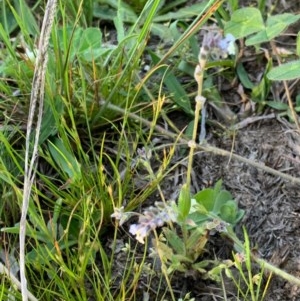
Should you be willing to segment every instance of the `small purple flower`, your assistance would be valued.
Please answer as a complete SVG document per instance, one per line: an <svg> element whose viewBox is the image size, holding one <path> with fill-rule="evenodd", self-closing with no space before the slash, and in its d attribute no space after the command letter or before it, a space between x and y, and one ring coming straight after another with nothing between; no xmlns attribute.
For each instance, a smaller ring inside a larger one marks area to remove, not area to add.
<svg viewBox="0 0 300 301"><path fill-rule="evenodd" d="M219 219L214 219L211 221L206 223L206 228L209 230L215 230L221 233L226 232L227 232L227 227L229 224Z"/></svg>
<svg viewBox="0 0 300 301"><path fill-rule="evenodd" d="M119 221L119 225L121 226L130 218L135 215L137 215L137 213L131 212L124 212L124 208L123 206L119 208L116 207L113 214L111 214L111 218L114 218Z"/></svg>
<svg viewBox="0 0 300 301"><path fill-rule="evenodd" d="M129 232L133 235L135 235L137 240L141 243L144 244L144 238L147 237L151 229L149 226L150 225L138 224L132 224L130 227Z"/></svg>
<svg viewBox="0 0 300 301"><path fill-rule="evenodd" d="M130 226L129 232L137 237L136 238L140 243L144 244L144 239L148 236L150 232L158 227L162 227L166 223L172 222L176 222L177 218L177 213L172 201L166 204L161 202L156 202L154 206L149 207L145 210L144 210L143 214L139 215L138 223Z"/></svg>
<svg viewBox="0 0 300 301"><path fill-rule="evenodd" d="M234 55L235 53L235 49L234 45L235 39L233 35L229 33L223 39L219 40L218 45L221 50L225 53L227 53L231 55Z"/></svg>
<svg viewBox="0 0 300 301"><path fill-rule="evenodd" d="M120 221L120 225L121 225L125 222L127 218L124 212L124 208L123 206L119 208L115 208L114 211L114 212L115 213L111 214L111 218L115 218L116 220Z"/></svg>
<svg viewBox="0 0 300 301"><path fill-rule="evenodd" d="M219 225L217 225L215 229L220 233L227 232L227 228L229 225L230 224L223 221L220 221Z"/></svg>
<svg viewBox="0 0 300 301"><path fill-rule="evenodd" d="M200 52L200 57L203 58L207 59L208 55L210 54L213 58L217 59L221 57L221 58L225 58L229 55L227 54L234 55L235 53L235 44L234 46L235 39L233 35L229 33L229 35L228 33L224 39L220 31L216 32L213 28L210 31L205 34L203 39L202 46Z"/></svg>

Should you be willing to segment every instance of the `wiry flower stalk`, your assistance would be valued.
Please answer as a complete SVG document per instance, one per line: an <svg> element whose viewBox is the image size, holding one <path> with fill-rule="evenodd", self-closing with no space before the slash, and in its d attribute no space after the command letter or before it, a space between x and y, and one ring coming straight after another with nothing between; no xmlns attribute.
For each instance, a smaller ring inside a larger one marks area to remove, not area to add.
<svg viewBox="0 0 300 301"><path fill-rule="evenodd" d="M187 175L187 184L189 188L191 181L191 176L192 166L193 160L194 150L196 146L196 139L200 114L202 112L201 132L199 138L201 144L205 138L205 106L206 98L202 94L203 86L203 82L205 67L209 56L212 56L214 60L221 57L224 58L229 54L234 54L233 47L234 37L231 35L227 35L224 39L220 31L211 30L207 32L204 36L201 48L200 49L198 57L198 63L195 69L194 76L198 86L197 90L197 94L195 100L196 104L195 109L194 126L193 130L192 139L189 144L190 149L188 166Z"/></svg>

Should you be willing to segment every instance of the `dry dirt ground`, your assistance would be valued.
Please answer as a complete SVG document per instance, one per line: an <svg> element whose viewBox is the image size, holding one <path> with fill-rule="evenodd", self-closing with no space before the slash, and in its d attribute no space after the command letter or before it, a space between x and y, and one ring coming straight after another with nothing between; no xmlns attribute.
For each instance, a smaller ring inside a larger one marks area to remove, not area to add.
<svg viewBox="0 0 300 301"><path fill-rule="evenodd" d="M207 154L200 154L199 159L199 182L215 182L218 178L222 178L224 185L234 196L241 207L245 209L245 215L240 224L246 227L253 247L257 247L260 255L296 276L300 274L300 264L299 260L300 250L299 238L300 226L299 214L300 210L299 195L300 197L299 184L294 184L277 176L269 174L262 170L253 167L246 163L224 157ZM232 149L235 153L252 160L260 164L299 178L300 174L300 162L299 153L300 134L286 122L274 119L259 123L238 131L234 141L231 137L212 138L212 144L228 150ZM272 281L267 300L300 300L296 288L275 277ZM241 233L241 229L237 229L237 233Z"/></svg>

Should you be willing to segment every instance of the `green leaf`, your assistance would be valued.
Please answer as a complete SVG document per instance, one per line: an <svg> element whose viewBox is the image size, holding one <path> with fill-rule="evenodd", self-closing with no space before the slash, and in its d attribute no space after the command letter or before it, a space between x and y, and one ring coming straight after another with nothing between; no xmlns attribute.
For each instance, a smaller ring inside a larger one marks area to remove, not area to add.
<svg viewBox="0 0 300 301"><path fill-rule="evenodd" d="M100 56L103 54L103 49L101 49L102 36L101 32L99 28L87 28L87 29L83 31L81 38L80 43L77 54L78 55L85 60L89 62L91 62L95 60Z"/></svg>
<svg viewBox="0 0 300 301"><path fill-rule="evenodd" d="M46 95L44 107L44 113L42 121L41 130L39 138L39 144L41 145L45 140L51 136L53 136L57 133L58 129L56 122L56 117L54 116L61 116L64 112L64 104L61 100L59 95L54 95L50 97Z"/></svg>
<svg viewBox="0 0 300 301"><path fill-rule="evenodd" d="M271 68L272 66L272 60L269 60L266 66L266 69L262 78L260 82L257 86L253 87L252 91L251 96L253 100L258 102L259 103L263 103L267 98L270 92L271 85L270 81L266 75Z"/></svg>
<svg viewBox="0 0 300 301"><path fill-rule="evenodd" d="M296 108L299 108L300 106L300 95L299 93L296 97Z"/></svg>
<svg viewBox="0 0 300 301"><path fill-rule="evenodd" d="M216 198L213 210L213 212L217 214L219 213L221 208L228 200L232 200L232 196L230 192L226 190L221 190L223 191L220 191Z"/></svg>
<svg viewBox="0 0 300 301"><path fill-rule="evenodd" d="M226 34L230 33L237 39L244 37L262 30L265 28L261 13L258 9L249 7L247 8L243 8L235 11L232 15L230 21L225 24L224 32L226 36Z"/></svg>
<svg viewBox="0 0 300 301"><path fill-rule="evenodd" d="M299 56L300 56L300 30L297 35L296 44L296 55Z"/></svg>
<svg viewBox="0 0 300 301"><path fill-rule="evenodd" d="M29 264L33 265L35 269L40 270L46 265L49 265L52 260L50 253L52 253L54 249L54 246L51 251L50 249L51 247L47 245L44 245L40 244L38 245L26 255L26 259Z"/></svg>
<svg viewBox="0 0 300 301"><path fill-rule="evenodd" d="M200 227L197 228L192 230L191 234L186 243L186 247L188 255L188 257L195 261L204 251L205 246L208 240L208 238L207 231L204 230Z"/></svg>
<svg viewBox="0 0 300 301"><path fill-rule="evenodd" d="M289 109L289 108L288 104L277 101L267 101L264 103L270 107L275 109L278 110L285 111Z"/></svg>
<svg viewBox="0 0 300 301"><path fill-rule="evenodd" d="M258 44L269 41L278 36L284 31L287 27L300 19L300 15L296 15L288 13L285 13L285 14L270 16L267 21L266 24L266 28L260 32L246 40L246 45L248 46Z"/></svg>
<svg viewBox="0 0 300 301"><path fill-rule="evenodd" d="M70 180L71 179L75 182L79 179L81 178L81 169L80 165L77 160L71 152L69 152L61 139L56 138L53 142L49 141L48 143L48 147L51 154L55 162L63 172L67 174Z"/></svg>
<svg viewBox="0 0 300 301"><path fill-rule="evenodd" d="M26 227L26 236L32 238L41 242L47 243L49 241L49 237L48 233L43 233L37 230L31 226L27 224ZM14 227L5 227L1 228L1 232L16 234L19 234L20 230L20 226L18 222Z"/></svg>
<svg viewBox="0 0 300 301"><path fill-rule="evenodd" d="M212 260L202 260L194 264L193 265L192 267L200 273L204 273L203 274L207 272L208 271L203 268L209 267L208 266L216 263Z"/></svg>
<svg viewBox="0 0 300 301"><path fill-rule="evenodd" d="M288 63L284 64L283 64L272 69L267 75L268 79L271 80L291 80L295 79L300 78L300 60L295 60L297 61L292 61Z"/></svg>
<svg viewBox="0 0 300 301"><path fill-rule="evenodd" d="M173 249L168 246L165 244L159 241L158 241L156 246L159 251L160 255L161 253L160 259L165 263L167 263L167 261L171 261L173 256L174 256Z"/></svg>
<svg viewBox="0 0 300 301"><path fill-rule="evenodd" d="M194 197L198 203L204 206L207 211L212 211L214 207L214 189L208 188L197 193Z"/></svg>
<svg viewBox="0 0 300 301"><path fill-rule="evenodd" d="M188 139L192 139L193 132L194 126L194 120L193 120L189 122L184 132L184 134Z"/></svg>
<svg viewBox="0 0 300 301"><path fill-rule="evenodd" d="M190 189L189 186L188 187L186 183L184 184L183 184L179 195L178 204L179 219L182 221L184 221L188 215L190 211L191 203Z"/></svg>
<svg viewBox="0 0 300 301"><path fill-rule="evenodd" d="M236 218L234 224L238 223L242 218L244 216L245 212L243 209L239 209L237 213Z"/></svg>
<svg viewBox="0 0 300 301"><path fill-rule="evenodd" d="M66 27L57 30L57 38L61 50L65 55L69 54L69 61L73 61L76 55L80 58L90 63L104 54L111 49L115 49L115 46L109 47L102 47L102 34L99 28L92 27L85 29L79 27L75 29L75 31L73 27Z"/></svg>
<svg viewBox="0 0 300 301"><path fill-rule="evenodd" d="M229 223L234 224L236 219L237 213L238 208L236 202L233 200L229 200L231 201L227 201L220 209L220 216L222 219L223 220Z"/></svg>
<svg viewBox="0 0 300 301"><path fill-rule="evenodd" d="M208 214L206 214L198 212L194 212L192 213L187 217L190 219L197 225L201 225L203 222L208 220L209 218Z"/></svg>
<svg viewBox="0 0 300 301"><path fill-rule="evenodd" d="M184 272L187 270L186 264L184 262L188 261L185 259L188 259L179 255L173 255L171 259L171 263L169 263L169 268L167 270L167 274L170 274L175 271Z"/></svg>
<svg viewBox="0 0 300 301"><path fill-rule="evenodd" d="M88 28L86 29L80 34L82 34L79 47L78 49L78 53L81 53L85 51L89 48L95 49L100 48L102 39L102 34L99 28Z"/></svg>
<svg viewBox="0 0 300 301"><path fill-rule="evenodd" d="M166 239L170 245L177 254L185 255L186 253L185 246L183 240L172 230L168 228L164 227L163 230L164 236L165 234Z"/></svg>
<svg viewBox="0 0 300 301"><path fill-rule="evenodd" d="M104 1L104 4L100 3L103 1L96 1L93 10L93 14L95 18L102 20L108 20L113 21L116 16L116 10L120 9L124 10L123 14L123 18L124 18L123 22L128 23L133 23L137 20L137 16L133 10L130 5L127 4L123 1Z"/></svg>
<svg viewBox="0 0 300 301"><path fill-rule="evenodd" d="M248 74L244 67L242 63L238 63L237 65L237 69L236 70L239 78L243 86L248 89L252 89L254 86L254 85L250 80L248 76Z"/></svg>
<svg viewBox="0 0 300 301"><path fill-rule="evenodd" d="M175 254L172 258L172 265L177 264L175 265L179 265L177 266L181 268L179 270L177 267L177 270L181 271L185 271L186 269L186 267L180 263L191 263L194 261L189 258L183 255L179 254Z"/></svg>
<svg viewBox="0 0 300 301"><path fill-rule="evenodd" d="M190 100L187 93L179 81L176 77L172 72L167 72L167 73L164 79L164 82L171 93L172 93L173 97L175 103L187 113L192 116L194 113L191 108L191 105Z"/></svg>
<svg viewBox="0 0 300 301"><path fill-rule="evenodd" d="M209 279L213 279L211 280L215 281L219 282L221 278L222 271L228 267L224 264L218 264L218 265L214 267L209 271L208 271L207 275L208 274Z"/></svg>
<svg viewBox="0 0 300 301"><path fill-rule="evenodd" d="M14 0L12 5L7 1L14 16L15 20L20 28L23 34L26 38L29 38L29 34L36 35L39 33L39 28L34 17L30 8L24 0ZM11 31L13 30L15 24L8 29ZM15 23L11 20L10 19L10 23ZM2 4L1 5L5 6L5 4L0 3Z"/></svg>
<svg viewBox="0 0 300 301"><path fill-rule="evenodd" d="M210 219L218 218L218 216L225 221L234 224L242 218L244 211L239 209L236 202L233 198L230 192L226 190L221 190L222 186L222 181L220 180L215 184L214 189L209 188L201 191L197 193L194 197L197 203L193 206L194 211L188 216L196 225L200 225L204 222Z"/></svg>
<svg viewBox="0 0 300 301"><path fill-rule="evenodd" d="M14 49L9 36L0 22L0 37L2 44L3 42L5 46L8 50L11 57L11 58L16 59L16 53ZM3 66L2 67L3 69Z"/></svg>
<svg viewBox="0 0 300 301"><path fill-rule="evenodd" d="M296 22L300 19L300 14L296 15L289 13L283 13L285 14L280 14L268 17L266 24L267 26L267 34L269 39L271 39L275 37L280 33L285 30L288 26Z"/></svg>
<svg viewBox="0 0 300 301"><path fill-rule="evenodd" d="M117 40L119 44L125 37L125 33L124 22L125 11L122 6L119 6L117 10L117 16L113 18L114 23L117 33Z"/></svg>
<svg viewBox="0 0 300 301"><path fill-rule="evenodd" d="M214 199L215 201L217 197L221 190L222 186L222 179L221 179L217 181L214 187Z"/></svg>
<svg viewBox="0 0 300 301"><path fill-rule="evenodd" d="M204 235L206 238L207 234L207 230L202 227L197 227L191 231L191 233L186 242L186 247L187 249L191 249L195 248L195 245L197 245L200 238L202 238Z"/></svg>
<svg viewBox="0 0 300 301"><path fill-rule="evenodd" d="M172 97L175 103L187 113L190 115L194 114L193 109L192 111L190 100L187 93L179 81L173 73L165 68L167 67L162 66L162 67L157 70L162 74L165 74L164 81L165 84L172 95ZM157 55L157 54L151 51L148 52L151 56L154 63L158 63L160 59Z"/></svg>
<svg viewBox="0 0 300 301"><path fill-rule="evenodd" d="M74 57L78 50L79 46L80 40L83 34L83 28L80 27L75 29L75 32L73 27L68 26L67 28L66 26L57 30L57 37L56 37L59 44L60 49L64 55L69 54L69 59L71 62L74 58Z"/></svg>
<svg viewBox="0 0 300 301"><path fill-rule="evenodd" d="M157 23L153 23L151 27L151 31L153 34L158 36L162 40L166 42L168 41L171 43L173 40L172 36L171 29L164 24Z"/></svg>

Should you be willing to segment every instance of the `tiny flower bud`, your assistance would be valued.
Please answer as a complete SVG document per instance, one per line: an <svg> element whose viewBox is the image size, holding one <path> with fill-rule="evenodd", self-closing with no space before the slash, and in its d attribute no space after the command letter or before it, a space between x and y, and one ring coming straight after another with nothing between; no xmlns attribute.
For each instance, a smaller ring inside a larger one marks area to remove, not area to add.
<svg viewBox="0 0 300 301"><path fill-rule="evenodd" d="M206 101L206 98L200 95L197 95L195 98L196 103L199 103L203 105Z"/></svg>
<svg viewBox="0 0 300 301"><path fill-rule="evenodd" d="M197 82L201 81L200 80L200 77L202 73L202 69L200 65L198 63L195 69L194 76L194 77Z"/></svg>
<svg viewBox="0 0 300 301"><path fill-rule="evenodd" d="M196 145L195 141L191 140L188 142L188 146L191 148L195 148L196 146Z"/></svg>

